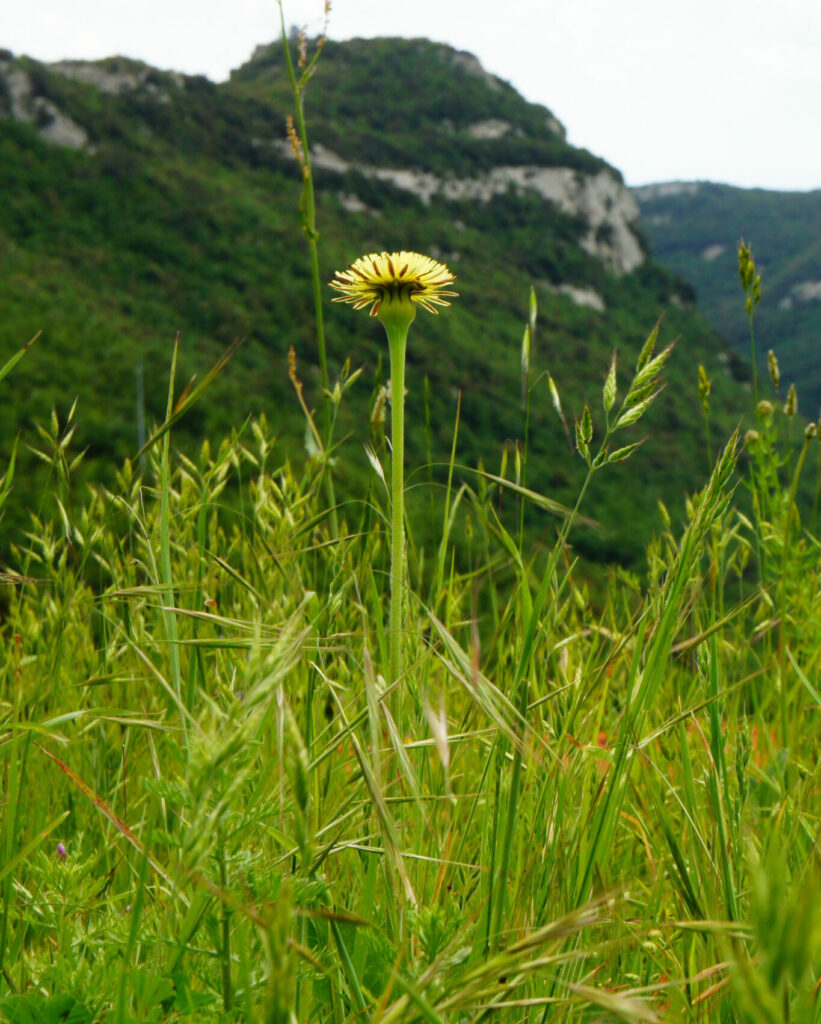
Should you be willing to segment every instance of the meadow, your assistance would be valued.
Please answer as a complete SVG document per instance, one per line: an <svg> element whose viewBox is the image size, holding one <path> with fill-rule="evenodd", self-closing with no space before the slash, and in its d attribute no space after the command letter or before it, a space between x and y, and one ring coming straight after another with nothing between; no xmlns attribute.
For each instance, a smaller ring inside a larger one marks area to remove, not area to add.
<svg viewBox="0 0 821 1024"><path fill-rule="evenodd" d="M575 551L587 496L600 475L617 476L623 489L642 489L642 423L680 349L661 346L651 323L630 366L613 357L556 459L580 461L584 476L574 508L559 505L527 469L529 404L547 385L530 355L539 312L532 298L522 346L522 445L515 465L460 473L458 414L449 425L452 456L446 468L400 463L404 385L393 365L393 393L373 395L370 448L339 445L337 418L359 380L355 368L329 377L322 311L332 294L320 276L311 171L306 159L302 203L321 389L310 395L295 357L289 363L294 407L305 422L308 452L289 452L260 417L203 444L196 458L175 449L174 430L211 380L186 390L171 365L166 416L113 483L74 487L76 412L41 426L37 457L48 470L46 491L23 539L11 545L3 577L0 697L0 1018L16 1024L161 1022L569 1022L821 1022L819 751L821 596L817 507L799 498L821 452L814 424L800 423L773 360L750 408L733 411L751 425L713 446L708 376L700 388L711 467L701 490L654 511L659 525L640 568L590 568ZM309 153L301 100L312 63L291 58L295 146ZM739 300L753 325L761 286L750 254L741 247ZM336 500L350 460L363 493ZM542 543L524 528L526 508L546 521ZM0 388L12 387L17 356L1 370ZM13 456L0 489L4 501L15 485ZM560 417L561 395L550 377L550 404ZM461 315L456 296L438 328ZM367 309L345 311L367 330Z"/></svg>

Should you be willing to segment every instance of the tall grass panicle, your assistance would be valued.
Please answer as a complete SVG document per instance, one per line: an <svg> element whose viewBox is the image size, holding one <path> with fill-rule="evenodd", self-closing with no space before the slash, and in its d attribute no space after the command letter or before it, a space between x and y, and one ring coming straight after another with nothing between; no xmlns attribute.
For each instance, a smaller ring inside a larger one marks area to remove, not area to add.
<svg viewBox="0 0 821 1024"><path fill-rule="evenodd" d="M299 209L301 226L309 248L314 315L322 397L323 420L322 443L318 448L323 455L322 466L330 508L330 519L333 535L338 536L339 528L334 484L329 452L332 447L333 423L332 394L330 387L319 253L319 232L317 223L315 189L304 104L305 91L314 74L326 41L331 2L324 0L324 24L310 57L305 29L299 33L297 47L297 60L295 65L286 29L285 12L282 0L278 0L280 16L281 38L286 68L291 89L294 112L286 117L286 131L293 155L300 170L302 185Z"/></svg>

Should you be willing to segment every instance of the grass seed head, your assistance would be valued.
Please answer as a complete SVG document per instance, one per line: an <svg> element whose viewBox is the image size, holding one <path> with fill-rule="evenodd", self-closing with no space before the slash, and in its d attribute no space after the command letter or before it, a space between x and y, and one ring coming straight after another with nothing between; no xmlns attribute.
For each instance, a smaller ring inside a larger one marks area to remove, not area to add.
<svg viewBox="0 0 821 1024"><path fill-rule="evenodd" d="M768 366L769 372L774 389L778 389L780 381L780 370L777 358L773 350L771 348L768 352Z"/></svg>
<svg viewBox="0 0 821 1024"><path fill-rule="evenodd" d="M797 392L794 384L791 384L784 407L784 414L791 418L796 415L798 408Z"/></svg>

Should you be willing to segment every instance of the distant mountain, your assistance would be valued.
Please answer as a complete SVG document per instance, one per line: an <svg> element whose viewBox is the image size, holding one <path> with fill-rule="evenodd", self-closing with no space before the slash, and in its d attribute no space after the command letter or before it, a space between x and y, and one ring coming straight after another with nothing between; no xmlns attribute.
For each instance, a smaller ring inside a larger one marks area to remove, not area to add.
<svg viewBox="0 0 821 1024"><path fill-rule="evenodd" d="M287 349L294 344L310 401L320 402L306 245L299 224L300 175L284 130L291 102L279 43L259 49L225 84L158 70L125 58L47 65L0 50L0 346L7 355L42 328L43 336L7 381L0 410L0 440L7 450L19 426L31 442L33 420L45 420L53 404L62 417L79 395L77 445L87 446L86 476L104 476L136 448L135 377L143 372L148 420L164 416L171 342L182 331L182 377L204 370L236 335L247 338L230 368L174 433L175 443L190 448L264 411L281 437L281 456L300 457L304 426L287 374ZM531 283L539 299L539 322L533 354L534 379L548 367L559 386L568 416L579 415L586 395L595 412L612 347L619 349L623 382L651 326L666 311L662 342L681 335L664 396L634 436L651 435L627 471L603 474L587 510L609 524L609 533L579 539L593 554L629 561L643 548L660 497L675 507L704 479L706 463L695 369L703 362L714 381L717 439L734 423L748 398L736 378L744 372L688 300L688 286L650 259L635 203L615 168L570 144L554 116L484 70L473 56L424 40L376 39L327 44L305 94L318 203L323 278L367 251L410 247L445 260L458 275L459 300L444 316L419 316L409 351L409 462L448 459L458 392L464 393L457 459L494 470L523 434L520 345ZM330 303L326 309L332 375L348 356L366 370L343 409L338 436L350 435L344 464L371 473L363 453L371 392L384 375L385 345L379 325ZM583 467L570 450L542 377L535 388L528 485L564 501L573 497ZM17 485L19 502L32 503L37 485L30 466ZM549 530L553 524L534 512L531 528ZM361 484L349 478L340 485L361 494Z"/></svg>
<svg viewBox="0 0 821 1024"><path fill-rule="evenodd" d="M757 347L764 371L767 350L772 348L778 357L784 386L796 382L801 410L814 419L821 408L821 190L802 193L739 188L702 182L675 182L645 186L632 190L641 210L642 224L658 261L694 285L699 307L712 325L744 356L750 356L749 327L736 271L738 242L742 238L750 245L762 278L762 300L756 312Z"/></svg>

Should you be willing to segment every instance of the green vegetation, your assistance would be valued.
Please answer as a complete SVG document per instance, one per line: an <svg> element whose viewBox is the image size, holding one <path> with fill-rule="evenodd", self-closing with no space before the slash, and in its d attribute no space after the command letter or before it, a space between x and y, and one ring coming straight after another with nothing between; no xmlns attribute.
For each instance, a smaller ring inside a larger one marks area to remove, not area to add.
<svg viewBox="0 0 821 1024"><path fill-rule="evenodd" d="M148 74L144 85L112 95L24 59L13 64L30 74L32 89L86 128L93 149L71 151L44 142L34 126L0 118L0 343L8 354L42 329L0 412L0 434L6 445L22 430L17 480L7 508L6 537L27 523L27 509L38 508L47 479L26 448L38 441L34 423L48 423L52 407L63 420L77 397L75 446L87 452L73 484L80 500L86 480L113 483L116 466L137 451L136 374L142 366L147 425L163 420L171 349L180 331L180 379L204 372L237 336L245 340L229 367L175 431L175 444L188 455L263 412L298 463L305 429L287 372L287 352L294 346L308 404L318 409L322 401L305 239L295 216L301 181L286 140L285 121L293 103L280 49L259 55L223 85L161 73L127 61L102 62L104 70ZM650 413L650 439L640 456L644 485L640 491L607 477L594 487L587 511L604 529L578 535L581 549L602 559L637 565L653 528L657 498L674 506L683 492L699 485L706 467L695 368L703 362L712 380L716 438L729 433L742 400L740 386L722 363L723 344L693 309L677 301L682 284L650 262L619 279L578 245L587 223L530 192L501 194L486 203L436 198L428 205L413 194L351 168L335 172L315 167L320 280L368 250L411 248L450 262L459 276L460 316L448 325L430 317L409 347L408 466L448 462L458 396L461 410L457 460L471 483L480 458L488 471L513 473L522 438L520 340L531 284L537 291L540 323L533 339L533 385L527 476L530 486L572 503L582 478L553 409L544 370L552 371L572 420L616 347L626 365L635 360L647 328L664 312L663 338L681 337L664 397ZM327 46L303 95L314 141L357 163L472 174L501 160L507 165L528 161L597 173L604 163L567 145L547 110L524 101L510 88L464 67L453 50L424 41L374 40ZM361 446L372 439L367 414L386 375L387 354L379 330L331 306L326 312L328 375L332 386L348 357L363 373L340 409L335 438L344 442L345 476L335 481L340 497L362 495L370 470ZM601 313L551 289L560 283L595 289L606 307ZM513 126L503 139L472 139L464 126L497 118ZM529 509L526 527L535 541L552 527L542 513ZM382 91L378 110L372 103L374 83L390 76L394 87ZM412 490L409 505L418 527L429 521L427 499L421 521ZM380 150L359 148L366 133Z"/></svg>
<svg viewBox="0 0 821 1024"><path fill-rule="evenodd" d="M758 330L768 340L758 353L761 371L765 373L767 348L775 350L785 383L797 382L801 409L809 417L816 416L821 405L821 366L817 357L818 339L821 334L821 213L821 190L806 193L745 189L708 183L682 183L675 186L650 186L634 190L642 211L642 225L651 242L656 259L694 286L700 308L712 326L746 359L750 355L748 326L743 307L738 304L733 273L739 239L745 239L760 256L766 284L757 314Z"/></svg>
<svg viewBox="0 0 821 1024"><path fill-rule="evenodd" d="M352 161L384 167L413 168L439 174L471 174L503 164L561 166L588 173L609 169L603 160L567 144L560 125L545 107L524 101L510 85L483 73L474 57L424 39L356 39L344 43L326 42L312 91L314 135L335 152ZM278 101L287 109L290 99L283 71L284 57L279 42L260 48L251 60L232 74L230 90L236 95L257 97L261 103ZM507 121L515 128L501 139L475 139L467 129L491 118ZM375 89L380 97L377 105L374 101Z"/></svg>
<svg viewBox="0 0 821 1024"><path fill-rule="evenodd" d="M379 376L370 409L351 366L372 350L343 328L358 317L328 315L328 391L299 377L323 346L311 262L366 250L373 214L348 212L331 189L318 193L323 245L303 252L283 205L270 210L273 182L293 193L285 171L187 153L184 163L156 136L124 171L126 190L91 157L47 148L28 127L4 127L17 227L3 238L10 324L53 308L42 337L1 364L0 387L56 403L36 437L46 483L8 551L0 641L0 1021L87 1024L209 1024L553 1022L820 1024L819 825L819 515L796 506L801 479L814 477L819 448L814 423L801 432L791 403L759 402L753 430L714 447L744 410L703 334L675 348L638 322L676 283L650 264L620 281L589 265L607 313L580 307L521 273L537 233L521 197L504 197L457 230L447 204L424 206L384 189L381 208L411 249L426 231L459 232L460 299L448 316L416 322L407 354L409 473L404 559L401 500L389 499L390 456ZM179 344L169 353L170 383L161 399L162 333L135 333L154 317L211 315L190 360L207 368L225 302L267 318L227 369L220 363L189 391ZM105 472L132 421L117 387L141 358L158 428L137 459ZM594 598L578 551L628 539L636 550L655 523L640 571L613 564ZM38 484L8 455L0 503ZM78 455L84 414L101 434L84 461ZM86 384L89 410L71 404L68 373ZM16 402L4 402L5 442L14 446ZM266 232L282 232L280 259L266 261ZM278 418L244 417L250 401L265 400ZM497 475L494 469L502 437L520 438ZM559 231L544 246L585 260ZM693 313L674 307L670 320L699 329ZM347 429L370 447L338 442ZM314 210L302 205L311 242ZM685 492L689 472L703 485Z"/></svg>
<svg viewBox="0 0 821 1024"><path fill-rule="evenodd" d="M817 915L819 799L819 546L795 507L796 484L819 447L812 429L797 462L786 455L792 420L763 402L757 431L747 436L753 519L736 509L738 436L721 453L704 490L689 499L683 528L663 508L643 578L613 569L603 601L595 606L568 548L569 518L546 550L518 544L499 519L499 502L512 486L486 477L450 490L433 551L408 534L407 597L401 611L403 673L390 678L388 466L372 454L372 486L339 509L335 533L324 489L325 457L317 453L297 472L263 420L193 458L173 454L172 428L149 447L144 479L127 463L112 486L72 503L70 422L53 424L43 441L56 499L33 523L7 577L0 695L3 816L0 822L0 1020L147 1022L477 1021L818 1023L821 937ZM643 424L671 351L654 352L655 330L632 367L603 373L602 416L586 411L575 426L587 482L609 473L626 488L643 486L633 423ZM465 511L468 566L457 569L452 532L457 510ZM222 500L232 485L242 498L239 517Z"/></svg>

